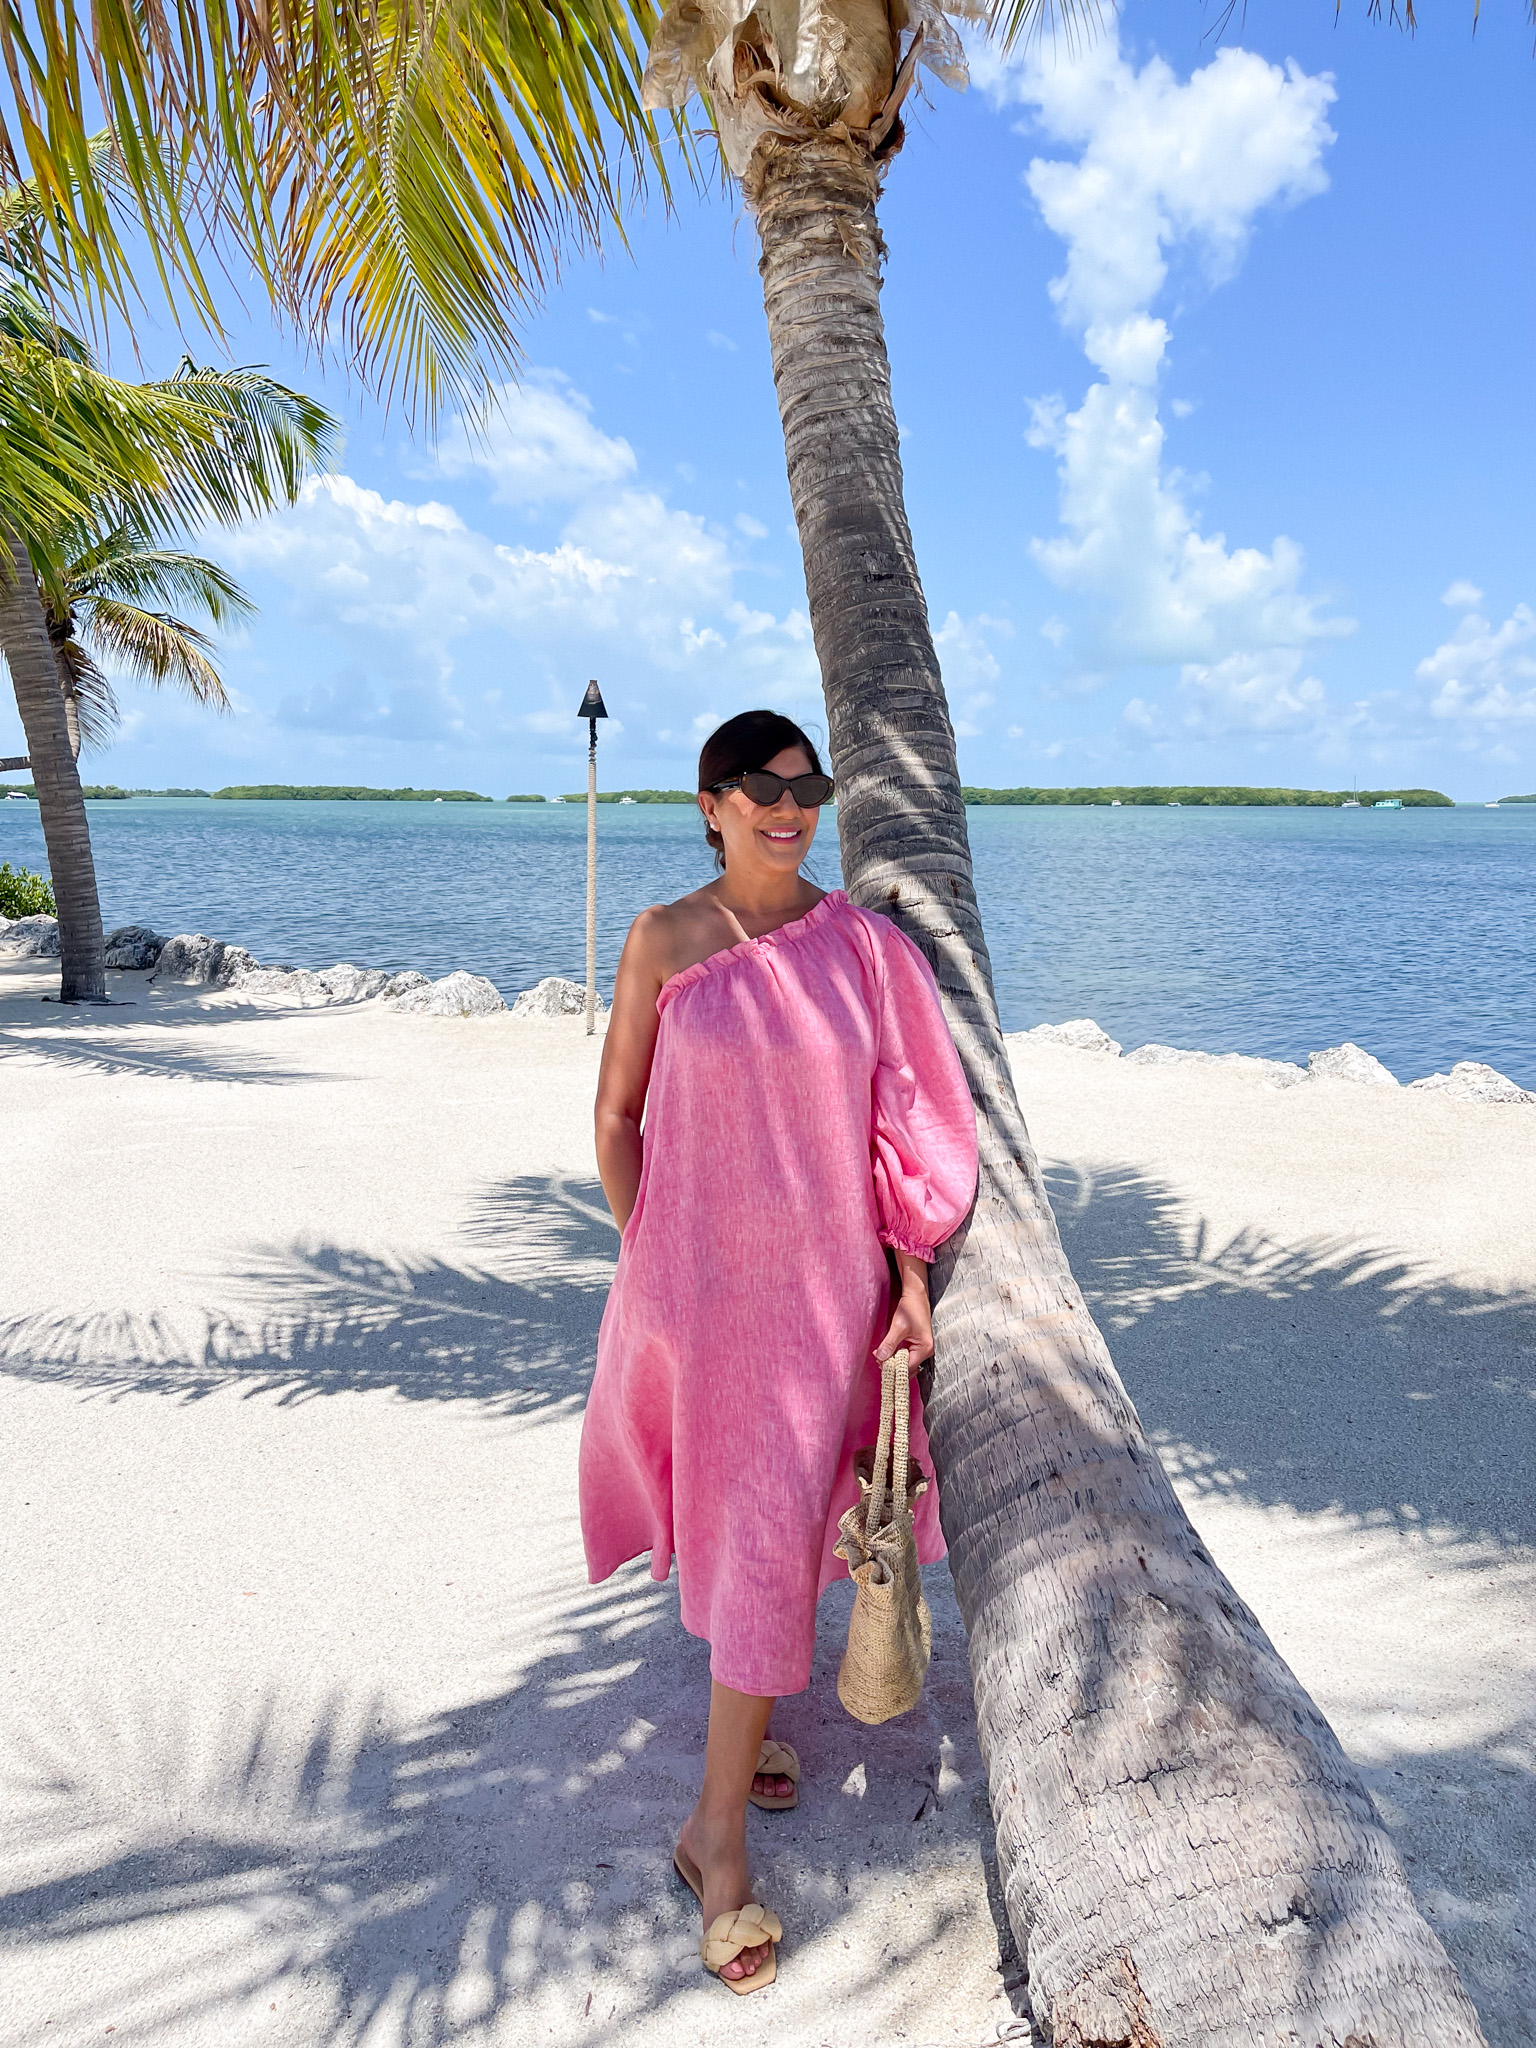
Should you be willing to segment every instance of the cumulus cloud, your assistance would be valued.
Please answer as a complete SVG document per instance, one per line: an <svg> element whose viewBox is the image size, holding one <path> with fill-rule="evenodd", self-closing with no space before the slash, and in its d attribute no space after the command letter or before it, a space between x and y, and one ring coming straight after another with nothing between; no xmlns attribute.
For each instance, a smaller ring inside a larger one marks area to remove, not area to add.
<svg viewBox="0 0 1536 2048"><path fill-rule="evenodd" d="M1536 721L1536 614L1522 602L1497 629L1479 610L1468 610L1451 637L1417 665L1417 676L1435 689L1429 707L1433 717L1475 728L1529 730ZM1457 582L1444 594L1446 604L1478 604L1483 594L1470 584Z"/></svg>
<svg viewBox="0 0 1536 2048"><path fill-rule="evenodd" d="M968 622L952 609L932 636L938 654L957 738L979 737L983 729L976 721L996 702L992 686L1002 673L991 643L992 637L1012 637L1012 626L1007 622L982 613Z"/></svg>
<svg viewBox="0 0 1536 2048"><path fill-rule="evenodd" d="M558 740L574 731L568 697L573 673L623 673L632 683L646 673L692 702L802 699L820 688L807 617L793 605L781 615L741 603L730 535L639 484L628 443L601 432L582 396L548 375L503 412L496 439L478 442L457 426L439 471L451 479L476 468L492 479L497 499L525 502L539 495L556 508L544 545L512 544L472 525L442 498L392 498L343 474L312 481L295 506L219 540L236 567L281 585L289 618L342 646L333 667L311 661L271 711L280 723L340 734L361 732L468 744L519 731Z"/></svg>
<svg viewBox="0 0 1536 2048"><path fill-rule="evenodd" d="M1044 221L1066 244L1066 264L1049 288L1064 325L1077 336L1098 375L1075 410L1056 397L1036 402L1027 439L1058 459L1061 532L1031 544L1036 561L1056 586L1098 601L1085 658L1069 659L1079 688L1122 665L1180 663L1186 710L1202 728L1218 717L1267 729L1313 718L1325 707L1321 683L1300 673L1307 643L1351 628L1303 589L1303 550L1283 535L1264 550L1200 531L1188 478L1168 467L1158 389L1171 335L1155 308L1174 250L1190 252L1213 284L1232 276L1263 211L1300 202L1324 190L1332 83L1238 49L1226 49L1184 82L1158 57L1137 68L1107 36L1067 62L1040 48L1021 61L983 63L981 75L999 101L1028 108L1034 129L1075 154L1034 157L1025 179ZM1047 636L1061 646L1068 631L1053 618ZM1152 716L1144 699L1130 723Z"/></svg>
<svg viewBox="0 0 1536 2048"><path fill-rule="evenodd" d="M575 501L596 489L625 482L637 469L634 451L626 440L605 435L592 421L590 402L558 371L533 371L522 384L504 384L480 413L456 415L438 447L435 466L414 468L414 475L438 474L451 479L478 472L489 478L497 501L517 505Z"/></svg>

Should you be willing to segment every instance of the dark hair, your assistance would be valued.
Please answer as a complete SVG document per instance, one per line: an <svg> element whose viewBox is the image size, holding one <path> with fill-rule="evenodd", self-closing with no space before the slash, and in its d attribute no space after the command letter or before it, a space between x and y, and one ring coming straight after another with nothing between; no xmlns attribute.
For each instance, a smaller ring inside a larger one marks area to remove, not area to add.
<svg viewBox="0 0 1536 2048"><path fill-rule="evenodd" d="M743 712L723 723L712 733L700 752L697 787L701 793L748 771L764 767L779 753L796 746L806 753L813 773L824 772L816 747L803 730L789 718L766 709ZM716 830L706 827L706 841L716 855L717 864L723 866L723 840Z"/></svg>

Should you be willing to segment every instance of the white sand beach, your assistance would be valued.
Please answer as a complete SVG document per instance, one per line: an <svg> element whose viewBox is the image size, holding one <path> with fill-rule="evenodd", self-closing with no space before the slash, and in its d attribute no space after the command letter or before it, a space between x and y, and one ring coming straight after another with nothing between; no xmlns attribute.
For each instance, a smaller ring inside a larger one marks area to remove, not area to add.
<svg viewBox="0 0 1536 2048"><path fill-rule="evenodd" d="M392 1015L369 1006L306 1010L113 975L129 1007L72 1013L43 1006L53 962L0 963L0 1081L6 1166L0 1230L0 2039L7 2048L532 2048L532 2044L981 2044L1014 2017L1018 1968L991 1905L989 1824L960 1625L943 1567L929 1573L938 1651L923 1708L882 1730L849 1721L832 1688L846 1608L827 1598L815 1685L775 1718L807 1769L800 1811L749 1817L760 1888L787 1926L776 1988L736 2000L699 1972L694 1902L669 1876L668 1847L699 1782L708 1657L640 1563L598 1589L585 1585L573 1489L581 1407L616 1239L596 1182L589 1119L597 1052L578 1022ZM1318 1080L1283 1090L1226 1068L1150 1068L1032 1040L1017 1047L1018 1081L1072 1257L1133 1395L1206 1539L1357 1757L1405 1856L1418 1897L1462 1969L1494 2048L1536 2039L1536 1509L1536 1110Z"/></svg>

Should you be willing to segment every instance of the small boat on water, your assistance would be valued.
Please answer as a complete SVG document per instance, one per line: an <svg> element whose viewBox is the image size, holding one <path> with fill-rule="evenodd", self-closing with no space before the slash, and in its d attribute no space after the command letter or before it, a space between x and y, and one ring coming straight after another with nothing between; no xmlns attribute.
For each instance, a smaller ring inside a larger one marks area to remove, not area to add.
<svg viewBox="0 0 1536 2048"><path fill-rule="evenodd" d="M1122 807L1122 800L1112 799L1111 802L1111 807Z"/></svg>
<svg viewBox="0 0 1536 2048"><path fill-rule="evenodd" d="M1363 808L1358 799L1352 796L1344 800L1340 807L1343 808Z"/></svg>
<svg viewBox="0 0 1536 2048"><path fill-rule="evenodd" d="M620 805L634 805L637 801L632 797L628 796L624 796L619 799Z"/></svg>
<svg viewBox="0 0 1536 2048"><path fill-rule="evenodd" d="M1372 807L1373 809L1400 810L1404 807L1401 799L1389 798L1375 801Z"/></svg>
<svg viewBox="0 0 1536 2048"><path fill-rule="evenodd" d="M1501 808L1500 801L1496 800L1490 802L1486 802L1483 807L1491 810Z"/></svg>

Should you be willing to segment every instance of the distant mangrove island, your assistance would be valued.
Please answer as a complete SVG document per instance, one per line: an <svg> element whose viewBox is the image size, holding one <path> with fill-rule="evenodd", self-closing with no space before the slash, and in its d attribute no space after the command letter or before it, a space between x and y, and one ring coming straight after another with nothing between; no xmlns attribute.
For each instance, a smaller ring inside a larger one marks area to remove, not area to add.
<svg viewBox="0 0 1536 2048"><path fill-rule="evenodd" d="M1333 807L1390 803L1406 808L1453 807L1454 799L1431 789L1367 789L1340 791L1228 786L1160 786L1140 785L1055 788L1023 787L1003 790L963 785L961 794L967 806L1022 806ZM210 792L201 788L126 789L115 786L85 785L82 794L91 801L147 797L190 797L232 800L488 803L494 800L480 793L461 789L372 788L361 785L233 785ZM597 803L694 805L697 795L691 790L619 789L597 792ZM554 802L585 804L585 791L552 798L531 792L508 795L503 802L522 804ZM1503 803L1536 803L1536 793L1499 799ZM16 787L11 793L34 797L33 786Z"/></svg>
<svg viewBox="0 0 1536 2048"><path fill-rule="evenodd" d="M247 800L348 801L395 801L490 802L490 798L479 793L461 789L418 789L411 787L391 789L350 786L251 785L226 787L211 793L216 799Z"/></svg>
<svg viewBox="0 0 1536 2048"><path fill-rule="evenodd" d="M1366 808L1377 802L1396 801L1404 807L1453 807L1453 799L1435 790L1419 789L1333 791L1215 786L1124 786L996 789L962 786L962 798L967 805L1092 805L1220 807L1338 807L1353 801ZM599 791L598 803L694 804L697 796L689 790L633 790ZM559 801L584 804L585 793L569 793ZM537 801L531 798L511 798L507 801Z"/></svg>
<svg viewBox="0 0 1536 2048"><path fill-rule="evenodd" d="M1404 807L1453 807L1453 800L1440 792L1424 789L1333 791L1215 786L1107 786L1103 787L991 789L964 786L961 793L966 805L1090 805L1213 807L1338 807L1353 802L1365 808L1379 802L1397 802Z"/></svg>

